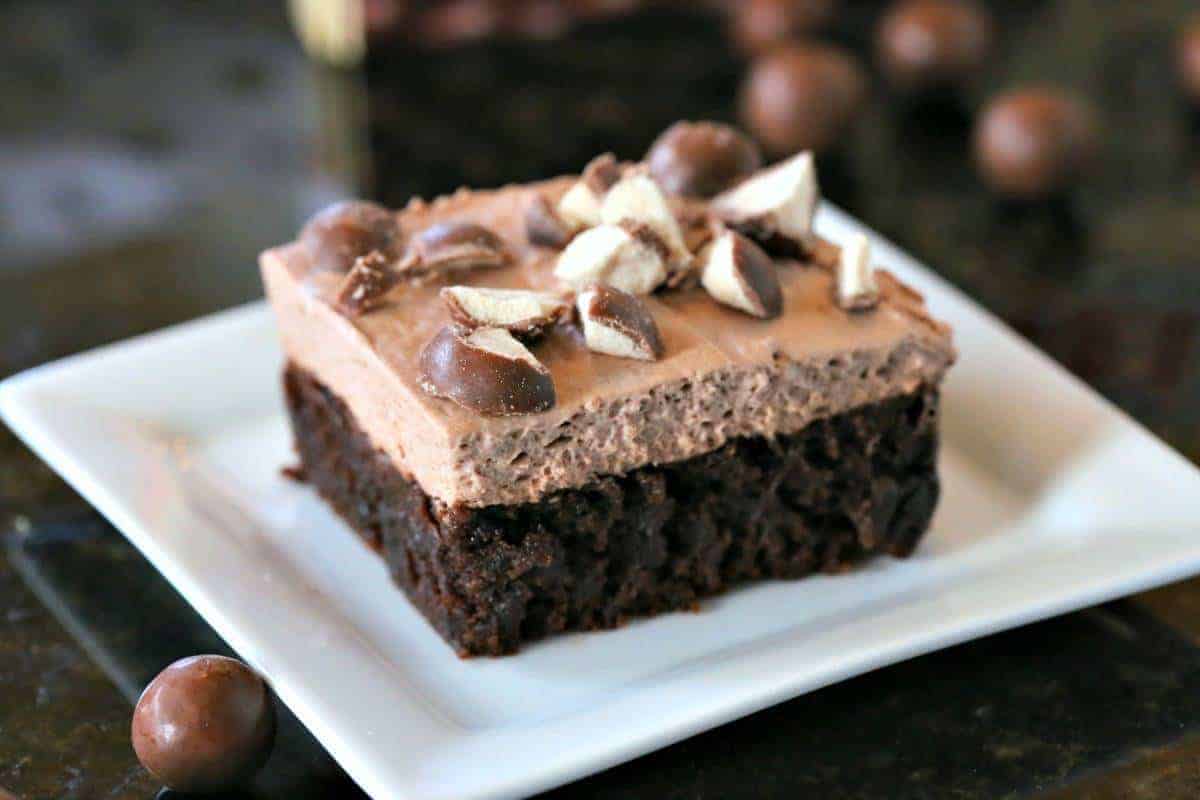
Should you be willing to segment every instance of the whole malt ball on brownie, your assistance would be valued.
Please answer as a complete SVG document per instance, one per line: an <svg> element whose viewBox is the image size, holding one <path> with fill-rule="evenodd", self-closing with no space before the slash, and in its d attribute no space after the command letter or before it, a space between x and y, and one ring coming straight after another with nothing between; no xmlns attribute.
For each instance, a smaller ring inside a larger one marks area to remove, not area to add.
<svg viewBox="0 0 1200 800"><path fill-rule="evenodd" d="M678 194L701 197L711 197L761 168L762 156L756 144L747 136L731 126L712 122L678 122L662 133L651 146L645 158L651 176L667 191Z"/></svg>
<svg viewBox="0 0 1200 800"><path fill-rule="evenodd" d="M344 202L330 206L312 218L301 232L300 237L309 253L314 268L337 272L345 272L351 270L356 260L376 252L385 257L395 257L399 244L399 231L391 214L376 204L364 202Z"/></svg>
<svg viewBox="0 0 1200 800"><path fill-rule="evenodd" d="M352 277L317 266L326 245L310 236L263 253L260 265L288 358L283 384L301 462L311 484L386 561L398 586L461 655L505 654L547 634L615 627L631 617L694 607L699 599L747 581L839 571L876 554L909 554L928 527L939 492L936 468L938 387L955 356L948 329L929 315L919 295L873 264L866 239L838 248L812 228L820 188L810 152L764 168L752 163L740 134L708 123L690 123L702 138L674 149L679 132L662 137L670 153L655 165L598 157L577 175L420 201L391 215L401 245L387 265L371 258L372 302L351 309L339 301ZM446 226L457 226L496 257L430 262L429 242L442 240Z"/></svg>

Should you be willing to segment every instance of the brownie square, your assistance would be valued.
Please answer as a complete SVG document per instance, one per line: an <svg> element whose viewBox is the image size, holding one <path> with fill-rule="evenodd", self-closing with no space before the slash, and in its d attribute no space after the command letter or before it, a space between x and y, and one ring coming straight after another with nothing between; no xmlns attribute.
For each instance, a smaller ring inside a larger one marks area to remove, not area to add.
<svg viewBox="0 0 1200 800"><path fill-rule="evenodd" d="M302 469L323 497L385 558L397 584L461 655L501 655L551 633L614 627L629 617L695 607L700 599L741 582L840 570L874 554L908 555L928 526L938 496L936 420L939 384L955 357L949 329L929 314L920 295L873 264L866 236L836 245L817 236L812 225L819 197L813 157L805 152L766 168L752 140L716 123L679 123L666 132L641 164L601 154L578 175L410 202L399 212L362 202L336 205L310 220L296 242L266 251L260 262L287 358L285 388Z"/></svg>

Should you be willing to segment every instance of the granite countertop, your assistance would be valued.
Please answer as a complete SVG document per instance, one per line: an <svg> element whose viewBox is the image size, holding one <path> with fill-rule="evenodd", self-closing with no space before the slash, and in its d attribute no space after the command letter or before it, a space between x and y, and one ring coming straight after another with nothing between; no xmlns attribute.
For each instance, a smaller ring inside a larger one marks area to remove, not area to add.
<svg viewBox="0 0 1200 800"><path fill-rule="evenodd" d="M654 34L629 38L619 26L587 33L580 48L485 46L436 56L393 53L371 59L364 73L332 73L306 63L276 4L154 2L48 4L18 0L0 10L0 264L0 375L260 296L253 260L259 249L287 238L309 213L366 176L374 193L390 200L571 168L604 147L632 157L673 117L731 117L729 98L741 69L706 22L658 18ZM996 2L1004 45L983 86L959 108L908 108L879 96L842 150L821 164L826 194L937 268L1191 458L1200 461L1200 268L1200 121L1173 91L1168 36L1192 0ZM551 793L555 797L1188 798L1200 795L1200 580L1193 580L916 659L802 697ZM127 738L131 703L149 678L176 657L228 649L135 550L5 430L0 430L0 787L21 798L150 798L159 787L136 763ZM1058 81L1084 91L1101 109L1103 160L1082 191L1064 201L1020 206L999 203L979 188L962 145L977 100L999 86L1031 79ZM246 797L357 797L356 788L294 718L284 713L277 752ZM862 52L878 3L848 0L833 37ZM656 52L663 67L651 81L610 63ZM389 77L396 68L419 70L400 94ZM544 76L555 72L573 77L570 94Z"/></svg>

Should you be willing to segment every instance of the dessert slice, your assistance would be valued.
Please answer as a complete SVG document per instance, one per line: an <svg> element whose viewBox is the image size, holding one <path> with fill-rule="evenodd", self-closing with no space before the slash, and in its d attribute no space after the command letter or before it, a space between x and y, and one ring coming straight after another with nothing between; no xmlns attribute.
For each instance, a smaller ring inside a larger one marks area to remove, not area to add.
<svg viewBox="0 0 1200 800"><path fill-rule="evenodd" d="M811 233L815 175L807 154L750 176L713 199L671 195L644 166L607 161L605 182L569 177L491 191L464 191L390 214L368 203L345 203L316 217L295 242L265 252L260 263L287 357L284 386L303 472L318 491L385 559L395 580L450 645L463 655L511 653L525 641L564 631L614 627L630 617L695 607L699 599L741 582L841 570L873 554L908 555L926 530L937 500L937 386L955 357L948 329L928 316L920 296L887 273L873 270L865 240L843 250ZM558 219L564 199L592 193L596 215ZM723 158L719 143L678 154L682 158Z"/></svg>

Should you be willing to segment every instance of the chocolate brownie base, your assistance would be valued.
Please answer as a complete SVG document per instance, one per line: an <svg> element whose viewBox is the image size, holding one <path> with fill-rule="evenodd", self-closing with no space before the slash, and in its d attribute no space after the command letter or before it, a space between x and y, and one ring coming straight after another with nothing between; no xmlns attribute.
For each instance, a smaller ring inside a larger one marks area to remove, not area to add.
<svg viewBox="0 0 1200 800"><path fill-rule="evenodd" d="M927 528L940 491L936 470L938 393L932 387L815 422L793 436L737 439L704 456L599 479L583 488L559 491L535 503L477 508L447 506L429 497L369 442L342 401L310 374L292 363L285 371L284 383L298 451L308 480L351 526L384 556L394 579L460 656L514 653L521 643L561 631L611 628L634 616L695 607L699 599L744 581L766 578L797 578L817 571L838 572L873 554L909 555Z"/></svg>

